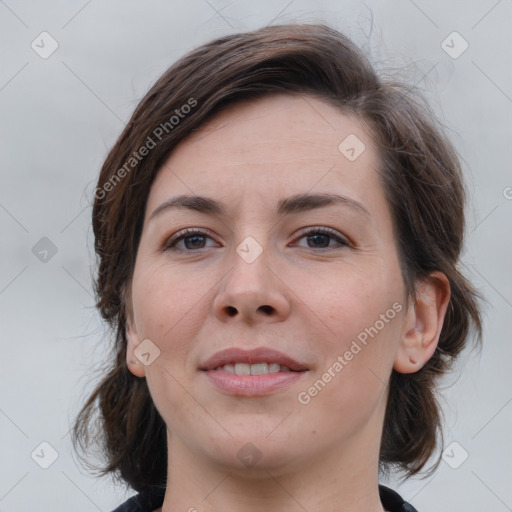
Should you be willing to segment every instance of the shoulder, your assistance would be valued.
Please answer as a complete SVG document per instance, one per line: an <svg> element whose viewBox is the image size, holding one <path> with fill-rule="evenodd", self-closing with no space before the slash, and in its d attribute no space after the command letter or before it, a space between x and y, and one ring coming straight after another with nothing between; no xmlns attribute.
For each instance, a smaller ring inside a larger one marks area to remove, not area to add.
<svg viewBox="0 0 512 512"><path fill-rule="evenodd" d="M153 512L158 509L163 505L165 490L165 486L156 486L140 492L130 498L111 512Z"/></svg>
<svg viewBox="0 0 512 512"><path fill-rule="evenodd" d="M165 488L154 487L145 492L142 492L130 498L111 512L153 512L162 506L165 492ZM388 512L418 512L413 506L403 500L399 494L391 489L379 484L379 493L382 504Z"/></svg>
<svg viewBox="0 0 512 512"><path fill-rule="evenodd" d="M416 508L404 501L402 497L398 493L387 487L379 484L379 493L382 504L388 512L418 512Z"/></svg>

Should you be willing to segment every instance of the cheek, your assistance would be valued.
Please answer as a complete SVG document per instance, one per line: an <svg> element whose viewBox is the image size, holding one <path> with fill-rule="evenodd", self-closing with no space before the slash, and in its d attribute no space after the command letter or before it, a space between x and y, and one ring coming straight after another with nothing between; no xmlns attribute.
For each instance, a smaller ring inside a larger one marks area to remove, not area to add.
<svg viewBox="0 0 512 512"><path fill-rule="evenodd" d="M145 262L141 261L141 271L135 270L132 291L135 321L140 339L149 338L159 347L163 355L170 352L175 356L181 352L185 352L186 342L201 325L201 311L205 306L204 292L211 287L203 278L202 273L195 273L186 277L180 272L163 263L144 266Z"/></svg>
<svg viewBox="0 0 512 512"><path fill-rule="evenodd" d="M321 285L310 292L308 305L323 321L325 335L317 337L315 349L323 353L322 367L318 369L318 376L322 380L317 387L321 389L322 398L317 401L327 407L329 403L337 404L340 411L357 407L357 402L367 404L370 409L381 396L385 384L388 380L400 338L404 316L404 290L399 269L383 261L382 265L360 266L346 266L335 276L321 281ZM324 390L322 381L328 381ZM331 374L323 374L329 370Z"/></svg>
<svg viewBox="0 0 512 512"><path fill-rule="evenodd" d="M357 265L346 264L336 272L323 276L321 282L317 279L312 280L308 289L309 306L325 320L326 325L331 328L334 336L344 340L356 337L359 333L372 326L397 302L402 303L403 293L403 286L399 271L392 266L383 262L377 266L374 261L371 265ZM392 310L386 318L396 316L396 310Z"/></svg>
<svg viewBox="0 0 512 512"><path fill-rule="evenodd" d="M363 301L358 309L353 303L347 303L347 310L338 316L338 320L333 329L337 335L335 343L323 344L324 359L325 363L317 369L314 376L301 391L299 401L305 409L304 413L314 425L329 438L329 431L333 435L349 435L362 429L372 418L376 419L384 408L387 385L392 368L401 329L402 313L395 311L400 308L400 303L386 304L385 309L373 308L365 309ZM328 410L329 421L325 421Z"/></svg>
<svg viewBox="0 0 512 512"><path fill-rule="evenodd" d="M134 308L140 312L139 321L146 323L149 328L152 324L145 321L150 318L152 323L159 323L165 319L165 323L170 323L174 317L180 317L192 301L196 300L197 290L197 285L194 281L194 276L185 277L183 272L164 261L152 261L141 258L137 263L134 274L133 287L133 296Z"/></svg>

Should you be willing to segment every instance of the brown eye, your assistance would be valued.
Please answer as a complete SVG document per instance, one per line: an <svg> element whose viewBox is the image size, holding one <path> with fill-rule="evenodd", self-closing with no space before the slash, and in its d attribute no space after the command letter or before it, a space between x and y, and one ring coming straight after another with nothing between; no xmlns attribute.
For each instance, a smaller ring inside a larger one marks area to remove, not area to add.
<svg viewBox="0 0 512 512"><path fill-rule="evenodd" d="M163 250L176 251L181 251L190 252L199 249L204 249L205 247L206 239L211 239L211 237L205 232L199 229L186 229L179 232L169 239L165 245ZM177 247L178 243L183 242L182 247Z"/></svg>
<svg viewBox="0 0 512 512"><path fill-rule="evenodd" d="M306 238L308 244L307 248L316 249L334 249L338 247L335 245L330 245L332 241L337 242L338 246L344 247L349 245L348 241L333 230L326 228L314 228L302 233L299 239Z"/></svg>

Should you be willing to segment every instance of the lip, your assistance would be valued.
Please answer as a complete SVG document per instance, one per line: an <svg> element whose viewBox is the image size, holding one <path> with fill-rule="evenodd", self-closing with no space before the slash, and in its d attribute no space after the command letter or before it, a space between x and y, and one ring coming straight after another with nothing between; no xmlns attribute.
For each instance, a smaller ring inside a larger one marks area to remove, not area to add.
<svg viewBox="0 0 512 512"><path fill-rule="evenodd" d="M304 371L309 369L307 366L295 360L289 356L277 350L266 347L261 347L249 350L233 347L217 352L212 356L199 367L200 370L207 371L215 370L218 367L227 364L244 363L249 364L253 364L261 362L276 363L285 366L296 372Z"/></svg>
<svg viewBox="0 0 512 512"><path fill-rule="evenodd" d="M290 385L303 377L310 368L283 353L276 350L264 347L248 350L236 348L229 348L216 353L199 367L202 372L217 389L224 393L235 396L264 396ZM258 362L275 363L288 367L292 371L272 373L260 375L238 375L215 369L221 365L240 363L253 364Z"/></svg>
<svg viewBox="0 0 512 512"><path fill-rule="evenodd" d="M300 379L307 373L306 371L288 372L281 372L272 374L260 375L247 375L241 376L218 370L202 372L206 377L220 391L233 396L243 396L247 397L254 396L264 396L290 385Z"/></svg>

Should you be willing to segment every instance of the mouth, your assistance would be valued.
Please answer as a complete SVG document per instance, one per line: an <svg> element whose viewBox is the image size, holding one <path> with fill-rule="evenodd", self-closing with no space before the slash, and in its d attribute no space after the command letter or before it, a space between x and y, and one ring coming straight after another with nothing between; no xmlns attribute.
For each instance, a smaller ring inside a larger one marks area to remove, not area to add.
<svg viewBox="0 0 512 512"><path fill-rule="evenodd" d="M268 348L262 347L251 350L245 350L237 348L231 348L216 353L204 363L199 368L216 388L224 393L237 396L263 396L294 383L308 372L309 368L304 364L281 352Z"/></svg>
<svg viewBox="0 0 512 512"><path fill-rule="evenodd" d="M268 347L261 347L249 350L233 347L218 352L205 361L199 368L200 370L207 371L223 369L227 372L234 373L240 375L258 375L270 373L277 373L280 371L303 371L308 370L307 366L284 353Z"/></svg>
<svg viewBox="0 0 512 512"><path fill-rule="evenodd" d="M229 363L218 367L213 371L225 371L223 372L239 375L260 375L273 374L282 372L301 371L299 370L291 370L288 366L277 363L260 362L251 364L238 362L236 363Z"/></svg>

